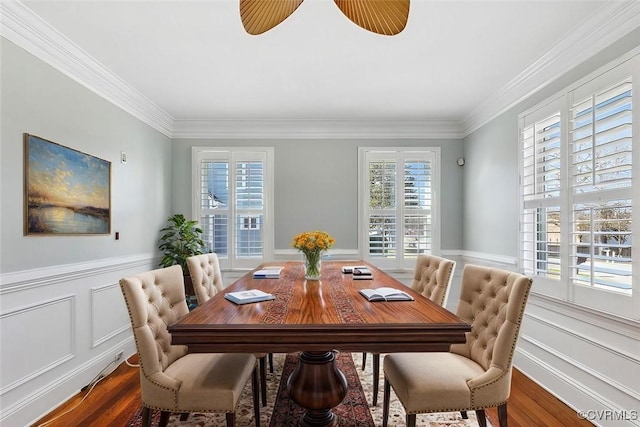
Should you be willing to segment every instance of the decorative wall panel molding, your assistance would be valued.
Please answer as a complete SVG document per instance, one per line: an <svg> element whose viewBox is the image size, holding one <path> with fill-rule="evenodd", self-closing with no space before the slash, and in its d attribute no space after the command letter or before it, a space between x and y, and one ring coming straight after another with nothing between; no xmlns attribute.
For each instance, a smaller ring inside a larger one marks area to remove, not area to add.
<svg viewBox="0 0 640 427"><path fill-rule="evenodd" d="M548 363L550 361L520 347L516 351L515 363L520 370L533 378L540 378L544 379L541 386L550 393L577 411L582 410L606 410L615 413L629 412L634 407L623 407L612 400L613 396L607 395L577 380L573 372L558 368L555 363ZM567 401L566 395L574 397L571 401ZM632 425L639 425L637 419ZM556 353L547 353L552 356Z"/></svg>
<svg viewBox="0 0 640 427"><path fill-rule="evenodd" d="M616 316L612 314L595 310L588 307L584 307L532 291L531 295L528 302L528 306L536 306L556 313L561 316L563 316L580 321L640 342L640 322Z"/></svg>
<svg viewBox="0 0 640 427"><path fill-rule="evenodd" d="M614 347L609 343L604 343L591 338L577 331L571 329L564 325L561 326L556 323L536 314L531 313L527 313L525 318L529 319L528 324L532 321L546 328L551 329L558 333L568 336L573 339L580 340L597 349L611 353L611 357L622 359L637 365L639 365L635 368L640 370L640 354Z"/></svg>
<svg viewBox="0 0 640 427"><path fill-rule="evenodd" d="M127 257L102 259L94 261L72 264L61 265L1 274L0 277L0 295L15 292L24 291L31 288L36 288L42 286L53 285L74 280L118 271L129 268L144 267L152 264L157 265L158 256L146 254Z"/></svg>
<svg viewBox="0 0 640 427"><path fill-rule="evenodd" d="M38 348L45 351L25 351L24 343L15 339L10 343L4 342L0 348L0 352L3 362L0 368L3 385L0 391L1 395L51 370L73 358L75 354L76 318L76 295L65 295L57 298L39 302L2 313L0 317L4 339L5 331L20 331L20 336L30 343L36 343ZM11 360L22 360L19 364L7 364Z"/></svg>
<svg viewBox="0 0 640 427"><path fill-rule="evenodd" d="M562 352L558 348L553 348L541 342L526 335L521 335L520 339L535 347L540 350L544 351L555 359L560 359L574 368L574 369L582 371L582 374L597 380L621 392L640 401L640 393L612 378L603 374L597 370ZM611 360L617 360L616 364L624 361L628 362L630 370L627 372L637 372L639 361L631 357L624 357L623 360L616 359L618 352L612 351ZM601 350L608 350L606 347L598 345ZM580 339L579 335L572 335L572 338ZM575 380L576 376L570 376ZM583 340L586 342L589 340Z"/></svg>
<svg viewBox="0 0 640 427"><path fill-rule="evenodd" d="M91 348L95 348L122 333L130 330L130 324L126 307L120 288L119 284L115 283L94 288L91 289L91 323L92 341Z"/></svg>
<svg viewBox="0 0 640 427"><path fill-rule="evenodd" d="M517 259L518 258L504 255L470 251L462 251L462 258L467 261L471 263L475 261L483 261L486 263L490 263L505 269L513 269L517 264Z"/></svg>
<svg viewBox="0 0 640 427"><path fill-rule="evenodd" d="M107 363L112 360L113 355L110 353L103 353L65 373L54 381L44 386L25 396L18 402L10 406L4 407L0 414L0 425L20 425L16 423L6 422L21 412L26 412L29 420L29 425L39 419L43 414L38 414L33 412L30 407L35 404L51 395L60 394L60 389L75 381L77 384L78 378L84 384L90 379L84 379L85 377L90 378L96 374L92 372L101 368ZM124 350L126 355L134 353L135 345L132 335L118 343L115 347L116 351ZM78 390L76 389L73 394Z"/></svg>

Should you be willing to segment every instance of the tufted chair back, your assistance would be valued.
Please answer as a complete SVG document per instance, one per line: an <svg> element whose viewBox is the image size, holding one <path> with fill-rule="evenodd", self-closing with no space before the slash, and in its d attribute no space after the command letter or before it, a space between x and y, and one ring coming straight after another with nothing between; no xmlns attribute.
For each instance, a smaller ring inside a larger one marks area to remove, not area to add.
<svg viewBox="0 0 640 427"><path fill-rule="evenodd" d="M171 337L167 329L167 325L172 324L188 313L188 309L185 299L184 282L182 269L178 264L170 267L146 272L133 276L121 279L120 284L129 313L141 365L141 384L143 395L146 381L161 382L166 379L162 374L167 367L186 354L186 346L171 345Z"/></svg>
<svg viewBox="0 0 640 427"><path fill-rule="evenodd" d="M187 263L198 304L201 305L217 293L223 289L223 285L222 276L217 255L214 253L209 253L198 255L187 258Z"/></svg>
<svg viewBox="0 0 640 427"><path fill-rule="evenodd" d="M467 343L451 345L451 352L456 353L471 359L483 367L486 371L499 370L510 374L512 359L526 303L532 282L530 278L514 272L475 265L466 264L463 272L461 292L456 314L472 325L472 330L467 335Z"/></svg>
<svg viewBox="0 0 640 427"><path fill-rule="evenodd" d="M455 262L451 260L430 255L420 254L417 258L413 281L412 280L411 288L437 304L443 306L446 298L448 289L452 279L455 266Z"/></svg>

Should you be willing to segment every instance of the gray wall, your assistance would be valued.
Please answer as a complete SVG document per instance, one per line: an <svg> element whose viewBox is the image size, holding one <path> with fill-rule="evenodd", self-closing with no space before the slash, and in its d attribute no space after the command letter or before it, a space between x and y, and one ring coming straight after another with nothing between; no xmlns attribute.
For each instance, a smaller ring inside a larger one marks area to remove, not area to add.
<svg viewBox="0 0 640 427"><path fill-rule="evenodd" d="M175 139L173 143L173 211L191 214L190 190L191 186L191 147L196 146L209 146L230 147L239 146L274 147L275 189L275 250L290 249L291 239L300 231L312 229L323 229L331 233L337 240L336 249L358 249L357 234L358 160L358 146L441 147L441 183L442 249L456 250L462 247L462 230L460 226L462 218L462 169L456 163L456 159L462 156L462 142L458 140L352 140L211 140Z"/></svg>
<svg viewBox="0 0 640 427"><path fill-rule="evenodd" d="M2 235L0 242L0 272L6 272L113 257L155 252L159 229L170 212L171 140L145 125L125 112L6 40L2 39L2 57L1 96L2 114L1 145L1 193L0 224ZM23 135L24 131L112 162L112 234L101 236L23 236ZM119 162L121 150L128 153L128 164ZM116 230L120 232L121 239L115 242L113 234Z"/></svg>
<svg viewBox="0 0 640 427"><path fill-rule="evenodd" d="M2 59L1 63L0 218L0 333L2 341L0 348L0 424L8 426L29 425L76 393L102 370L108 374L114 367L114 356L122 350L127 357L135 351L128 315L118 284L120 278L157 267L157 242L160 230L170 212L171 140L10 42L1 37ZM23 236L23 135L27 132L112 162L111 186L112 234L98 236ZM128 164L119 164L121 150L128 153ZM115 242L114 231L120 231L121 239Z"/></svg>
<svg viewBox="0 0 640 427"><path fill-rule="evenodd" d="M463 250L486 253L518 257L518 233L519 195L518 172L519 147L517 116L532 107L600 67L617 58L640 44L640 28L636 30L559 78L541 90L516 105L464 139L464 154L466 159L463 182L464 196L463 200L464 208L462 227L464 231Z"/></svg>

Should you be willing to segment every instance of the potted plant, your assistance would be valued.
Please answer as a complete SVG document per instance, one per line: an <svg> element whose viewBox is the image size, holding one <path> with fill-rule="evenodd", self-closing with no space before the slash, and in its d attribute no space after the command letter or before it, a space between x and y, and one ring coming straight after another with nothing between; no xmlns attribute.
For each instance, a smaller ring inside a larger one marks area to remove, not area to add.
<svg viewBox="0 0 640 427"><path fill-rule="evenodd" d="M175 214L167 218L168 224L160 230L161 234L159 248L163 252L164 256L160 262L160 267L168 267L176 264L181 266L185 277L185 291L188 296L194 294L193 288L188 268L186 262L187 258L194 255L199 255L203 253L204 243L202 237L203 230L198 226L198 222L193 220L187 220L183 214Z"/></svg>

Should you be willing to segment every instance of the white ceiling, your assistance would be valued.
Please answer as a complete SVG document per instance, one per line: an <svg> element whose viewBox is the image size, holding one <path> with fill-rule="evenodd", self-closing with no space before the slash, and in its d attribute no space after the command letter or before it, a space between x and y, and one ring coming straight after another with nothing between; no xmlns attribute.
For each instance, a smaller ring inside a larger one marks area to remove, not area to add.
<svg viewBox="0 0 640 427"><path fill-rule="evenodd" d="M330 0L306 0L285 22L258 37L246 34L240 22L238 0L180 1L130 1L43 0L22 2L30 9L100 64L174 120L373 120L466 121L516 82L520 84L561 46L566 46L578 37L586 37L586 26L609 18L614 2L589 0L485 1L412 1L407 26L399 35L390 37L371 33L350 22Z"/></svg>

